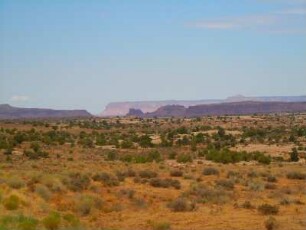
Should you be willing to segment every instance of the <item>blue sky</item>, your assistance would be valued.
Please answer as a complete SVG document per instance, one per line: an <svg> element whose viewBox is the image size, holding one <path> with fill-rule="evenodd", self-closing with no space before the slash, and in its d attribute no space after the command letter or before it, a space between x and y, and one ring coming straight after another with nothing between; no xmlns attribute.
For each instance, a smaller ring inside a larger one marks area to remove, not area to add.
<svg viewBox="0 0 306 230"><path fill-rule="evenodd" d="M0 0L0 103L8 103L16 106L60 108L83 108L95 113L101 112L108 102L117 101L223 98L238 94L249 96L306 95L306 0L165 0L131 0L127 1L119 0L82 1L74 0Z"/></svg>

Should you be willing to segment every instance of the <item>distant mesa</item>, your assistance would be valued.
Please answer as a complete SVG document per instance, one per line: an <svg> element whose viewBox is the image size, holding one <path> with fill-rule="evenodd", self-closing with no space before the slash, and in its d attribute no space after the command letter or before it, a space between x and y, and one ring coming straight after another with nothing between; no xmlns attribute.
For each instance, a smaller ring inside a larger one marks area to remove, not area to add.
<svg viewBox="0 0 306 230"><path fill-rule="evenodd" d="M0 104L0 119L23 119L44 118L78 118L91 117L92 115L88 112L85 110L55 110L51 109L31 108L22 108L10 106L9 104Z"/></svg>
<svg viewBox="0 0 306 230"><path fill-rule="evenodd" d="M242 95L236 95L223 99L219 99L197 100L178 100L156 101L147 101L125 102L116 102L110 103L106 106L104 111L99 115L103 117L114 116L121 116L130 115L131 109L139 110L144 113L151 113L164 106L180 106L187 107L199 105L220 104L220 103L237 102L255 101L264 102L306 102L306 96L287 96L265 97L246 97Z"/></svg>
<svg viewBox="0 0 306 230"><path fill-rule="evenodd" d="M132 108L130 109L129 110L129 111L127 115L128 116L133 116L140 117L144 115L144 114L140 109L136 109Z"/></svg>
<svg viewBox="0 0 306 230"><path fill-rule="evenodd" d="M240 102L233 102L223 103L204 105L199 105L187 107L182 106L178 105L170 105L161 107L155 111L150 113L145 113L134 116L149 118L156 117L198 117L212 115L239 115L262 114L276 113L293 112L306 112L306 102L276 102L246 101Z"/></svg>

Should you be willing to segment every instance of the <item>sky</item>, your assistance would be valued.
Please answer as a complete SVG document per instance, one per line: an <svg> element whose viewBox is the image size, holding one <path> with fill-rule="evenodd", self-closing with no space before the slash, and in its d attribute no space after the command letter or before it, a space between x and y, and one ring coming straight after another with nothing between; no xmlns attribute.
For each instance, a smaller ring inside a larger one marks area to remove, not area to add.
<svg viewBox="0 0 306 230"><path fill-rule="evenodd" d="M277 96L306 95L306 0L135 0L26 0L0 0L0 102L22 107L36 107L62 109L86 109L95 114L100 113L107 103L118 101L219 99L239 94L247 96Z"/></svg>

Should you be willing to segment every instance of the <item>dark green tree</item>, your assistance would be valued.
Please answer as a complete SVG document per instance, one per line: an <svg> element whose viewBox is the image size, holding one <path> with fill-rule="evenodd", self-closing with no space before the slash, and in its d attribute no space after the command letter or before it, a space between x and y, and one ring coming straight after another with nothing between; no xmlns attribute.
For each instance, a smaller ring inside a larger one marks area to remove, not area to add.
<svg viewBox="0 0 306 230"><path fill-rule="evenodd" d="M293 148L290 154L290 160L294 162L297 162L299 159L298 152L296 148Z"/></svg>

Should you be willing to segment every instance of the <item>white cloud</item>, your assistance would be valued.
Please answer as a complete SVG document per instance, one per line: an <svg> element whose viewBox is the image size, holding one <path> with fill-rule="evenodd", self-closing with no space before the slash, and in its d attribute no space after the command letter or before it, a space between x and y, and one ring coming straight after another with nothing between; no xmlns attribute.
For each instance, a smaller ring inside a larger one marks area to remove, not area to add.
<svg viewBox="0 0 306 230"><path fill-rule="evenodd" d="M249 16L235 17L223 19L210 20L206 20L194 22L189 24L189 26L197 28L212 29L232 29L239 28L237 29L247 28L251 28L261 26L265 26L270 25L274 23L276 23L277 19L278 18L272 15L255 15L253 16Z"/></svg>
<svg viewBox="0 0 306 230"><path fill-rule="evenodd" d="M27 96L21 95L15 95L11 97L10 100L10 101L17 102L25 102L30 100L31 99Z"/></svg>
<svg viewBox="0 0 306 230"><path fill-rule="evenodd" d="M238 26L237 25L237 24L231 22L221 21L198 21L200 22L191 23L190 26L193 27L199 28L216 29L232 29Z"/></svg>
<svg viewBox="0 0 306 230"><path fill-rule="evenodd" d="M195 28L211 30L250 30L262 32L282 33L299 34L304 34L306 27L303 18L306 14L306 8L293 8L280 11L271 12L268 14L264 14L252 15L233 17L219 18L203 20L195 21L187 24L188 27Z"/></svg>

